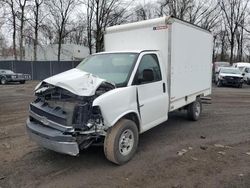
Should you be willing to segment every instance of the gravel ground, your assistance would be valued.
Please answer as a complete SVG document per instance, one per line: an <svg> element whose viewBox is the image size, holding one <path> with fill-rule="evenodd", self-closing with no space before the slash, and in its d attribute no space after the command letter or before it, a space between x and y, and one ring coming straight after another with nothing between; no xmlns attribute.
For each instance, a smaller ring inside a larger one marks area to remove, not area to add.
<svg viewBox="0 0 250 188"><path fill-rule="evenodd" d="M108 187L168 187L172 188L201 187L224 187L229 188L241 187L250 188L250 87L245 85L242 89L234 88L213 88L212 105L203 105L203 114L198 122L187 121L185 112L179 112L171 113L168 121L141 135L138 150L134 158L128 163L122 166L116 166L105 159L102 147L93 147L81 152L80 157L73 157L56 153L42 148L38 146L28 138L25 128L25 123L28 113L28 105L33 99L33 89L37 83L33 81L23 85L16 84L0 85L0 187L68 187Z"/></svg>

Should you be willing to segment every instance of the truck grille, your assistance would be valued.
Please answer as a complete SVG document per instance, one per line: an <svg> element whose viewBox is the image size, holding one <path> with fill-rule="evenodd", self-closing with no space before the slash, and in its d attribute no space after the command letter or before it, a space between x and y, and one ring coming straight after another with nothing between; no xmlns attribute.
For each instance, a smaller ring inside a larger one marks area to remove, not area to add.
<svg viewBox="0 0 250 188"><path fill-rule="evenodd" d="M241 80L240 79L239 77L227 76L225 78L228 83L237 83Z"/></svg>
<svg viewBox="0 0 250 188"><path fill-rule="evenodd" d="M31 103L30 106L30 111L31 111L36 114L42 117L46 117L47 119L59 124L63 125L67 125L67 119L66 112L65 112L59 107L54 108L50 107L47 103L42 102L39 102L35 103Z"/></svg>

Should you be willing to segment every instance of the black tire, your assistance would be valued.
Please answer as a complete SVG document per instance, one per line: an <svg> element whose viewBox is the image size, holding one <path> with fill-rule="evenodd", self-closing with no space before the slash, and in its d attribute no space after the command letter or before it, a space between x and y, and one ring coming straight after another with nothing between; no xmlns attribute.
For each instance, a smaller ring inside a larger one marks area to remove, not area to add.
<svg viewBox="0 0 250 188"><path fill-rule="evenodd" d="M188 119L193 121L197 121L199 119L202 112L202 104L200 99L198 99L192 103L188 105L187 112Z"/></svg>
<svg viewBox="0 0 250 188"><path fill-rule="evenodd" d="M2 85L5 85L7 81L5 77L2 77L0 81Z"/></svg>
<svg viewBox="0 0 250 188"><path fill-rule="evenodd" d="M21 81L20 80L20 84L25 84L25 80Z"/></svg>
<svg viewBox="0 0 250 188"><path fill-rule="evenodd" d="M131 160L135 153L137 149L139 138L137 125L132 121L127 119L121 119L121 120L108 130L107 134L104 141L104 152L107 159L112 162L116 164L121 165ZM126 144L131 146L124 147L126 146ZM127 138L125 135L126 133L128 136Z"/></svg>

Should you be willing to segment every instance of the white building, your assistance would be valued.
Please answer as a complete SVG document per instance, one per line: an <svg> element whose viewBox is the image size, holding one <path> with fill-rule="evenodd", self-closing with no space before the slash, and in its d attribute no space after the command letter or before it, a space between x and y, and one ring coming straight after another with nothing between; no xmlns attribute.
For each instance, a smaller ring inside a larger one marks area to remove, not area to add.
<svg viewBox="0 0 250 188"><path fill-rule="evenodd" d="M79 45L73 44L62 44L61 51L61 55L60 60L63 61L81 60L88 56L89 54L89 50L87 47ZM53 45L42 46L38 46L37 51L37 61L57 61L58 48L58 44L51 44ZM33 45L31 46L29 46L25 47L25 60L29 61L33 61L34 59L34 49Z"/></svg>

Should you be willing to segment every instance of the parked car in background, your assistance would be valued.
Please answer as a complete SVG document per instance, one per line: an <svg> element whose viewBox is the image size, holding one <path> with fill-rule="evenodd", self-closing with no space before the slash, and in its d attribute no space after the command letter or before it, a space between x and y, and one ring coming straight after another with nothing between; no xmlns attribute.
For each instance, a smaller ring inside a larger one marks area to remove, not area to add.
<svg viewBox="0 0 250 188"><path fill-rule="evenodd" d="M242 70L246 67L249 67L250 65L250 63L244 62L236 62L238 63L234 63L233 66L233 67L237 68L242 72L244 71Z"/></svg>
<svg viewBox="0 0 250 188"><path fill-rule="evenodd" d="M24 82L31 79L31 76L29 74L17 73L12 72L14 71L8 70L2 70L4 69L0 70L0 83L3 85L10 82L18 82L22 84L26 83Z"/></svg>
<svg viewBox="0 0 250 188"><path fill-rule="evenodd" d="M230 67L222 67L219 69L217 85L219 87L225 85L235 86L241 88L243 83L243 76L241 72L238 68Z"/></svg>
<svg viewBox="0 0 250 188"><path fill-rule="evenodd" d="M218 74L220 67L230 67L231 66L229 62L214 62L213 67L213 80L216 84L218 80Z"/></svg>
<svg viewBox="0 0 250 188"><path fill-rule="evenodd" d="M246 67L244 67L242 71L244 82L248 84L249 86L250 84L250 64Z"/></svg>

